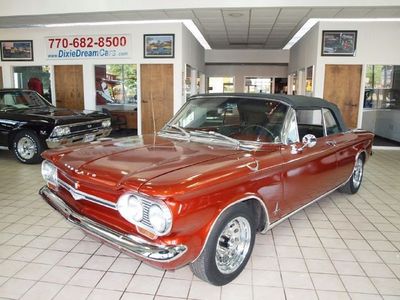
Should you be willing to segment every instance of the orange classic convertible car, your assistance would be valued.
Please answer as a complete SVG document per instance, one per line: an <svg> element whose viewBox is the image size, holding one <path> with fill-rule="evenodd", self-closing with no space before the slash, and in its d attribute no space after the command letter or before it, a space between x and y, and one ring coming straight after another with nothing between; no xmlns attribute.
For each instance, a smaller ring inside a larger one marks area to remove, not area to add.
<svg viewBox="0 0 400 300"><path fill-rule="evenodd" d="M46 201L69 220L90 234L127 253L154 266L166 269L175 269L189 264L196 276L215 285L227 284L240 274L250 257L257 232L264 233L298 211L337 189L352 194L357 192L361 185L364 165L371 153L373 134L368 131L347 129L336 105L322 99L300 96L249 94L211 94L192 97L159 133L113 140L96 141L91 144L47 151L43 154L42 175L48 184L39 192Z"/></svg>

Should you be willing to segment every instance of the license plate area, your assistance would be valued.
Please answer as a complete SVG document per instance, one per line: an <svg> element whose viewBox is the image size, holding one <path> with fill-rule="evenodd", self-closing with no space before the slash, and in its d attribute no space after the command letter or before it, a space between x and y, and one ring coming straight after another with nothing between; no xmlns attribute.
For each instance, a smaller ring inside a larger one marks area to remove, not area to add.
<svg viewBox="0 0 400 300"><path fill-rule="evenodd" d="M83 142L90 142L95 140L96 135L94 134L86 134L83 139Z"/></svg>

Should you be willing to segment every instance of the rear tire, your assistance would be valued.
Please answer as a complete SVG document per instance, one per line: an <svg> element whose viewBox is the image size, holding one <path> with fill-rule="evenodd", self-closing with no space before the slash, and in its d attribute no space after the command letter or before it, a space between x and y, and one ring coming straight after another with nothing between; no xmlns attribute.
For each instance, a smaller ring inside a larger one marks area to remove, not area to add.
<svg viewBox="0 0 400 300"><path fill-rule="evenodd" d="M42 160L41 154L45 149L44 145L33 131L24 130L17 133L14 138L11 147L11 149L15 156L20 162L28 164L33 164L40 163Z"/></svg>
<svg viewBox="0 0 400 300"><path fill-rule="evenodd" d="M256 229L254 218L251 208L245 204L241 203L234 206L226 210L217 220L209 236L205 246L201 254L190 266L191 270L196 276L205 281L217 286L225 285L235 279L242 271L245 267L250 257L254 245Z"/></svg>
<svg viewBox="0 0 400 300"><path fill-rule="evenodd" d="M361 185L364 171L363 172L364 166L364 158L363 154L362 154L358 156L356 161L355 164L352 175L346 184L345 184L339 188L339 191L345 193L349 194L353 194L357 193Z"/></svg>

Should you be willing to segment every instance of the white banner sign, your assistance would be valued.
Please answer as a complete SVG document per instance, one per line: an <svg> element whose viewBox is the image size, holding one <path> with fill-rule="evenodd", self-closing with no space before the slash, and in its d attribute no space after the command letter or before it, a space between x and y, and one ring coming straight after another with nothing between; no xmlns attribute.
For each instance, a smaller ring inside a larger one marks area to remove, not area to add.
<svg viewBox="0 0 400 300"><path fill-rule="evenodd" d="M127 34L113 35L105 34L107 35L90 35L72 36L50 37L46 37L47 49L47 59L57 59L61 60L70 59L105 58L126 58L130 57L131 47L131 36Z"/></svg>

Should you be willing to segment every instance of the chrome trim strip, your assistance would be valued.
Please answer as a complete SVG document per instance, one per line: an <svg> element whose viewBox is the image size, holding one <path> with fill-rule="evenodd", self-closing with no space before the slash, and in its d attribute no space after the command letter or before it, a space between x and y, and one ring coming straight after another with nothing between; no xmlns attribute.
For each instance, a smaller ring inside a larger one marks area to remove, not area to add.
<svg viewBox="0 0 400 300"><path fill-rule="evenodd" d="M67 136L55 137L49 137L46 141L47 146L51 149L56 147L69 145L75 143L83 143L83 139L86 134L95 134L95 139L100 139L98 138L106 137L110 134L112 129L110 128L95 128L95 129L87 131L83 134L81 134L73 135L76 133L73 133Z"/></svg>
<svg viewBox="0 0 400 300"><path fill-rule="evenodd" d="M196 261L203 251L208 241L210 235L217 221L220 217L224 211L225 211L229 208L239 203L243 202L247 200L254 199L259 201L264 209L266 216L266 220L264 229L261 232L262 234L268 231L270 222L269 221L269 216L268 211L264 202L258 196L252 195L253 196L248 196L237 200L231 203L222 210L220 212L213 222L207 234L207 236L201 250L198 255L192 262Z"/></svg>
<svg viewBox="0 0 400 300"><path fill-rule="evenodd" d="M309 202L288 214L284 216L278 220L273 223L269 224L269 229L271 229L283 222L298 212L313 204L322 198L323 198L333 192L338 188L344 184L341 184L339 185L333 189L327 192L313 200Z"/></svg>
<svg viewBox="0 0 400 300"><path fill-rule="evenodd" d="M104 206L112 209L117 210L117 204L113 202L100 198L78 190L73 187L62 180L58 179L58 184L68 191L71 195L76 201L84 200Z"/></svg>
<svg viewBox="0 0 400 300"><path fill-rule="evenodd" d="M169 245L171 246L149 243L139 237L118 232L92 220L74 211L60 198L55 194L46 186L45 186L40 189L39 193L45 201L66 218L70 222L78 226L83 230L97 237L120 250L124 250L130 254L137 256L141 258L159 262L170 262L180 257L187 251L187 247L184 245Z"/></svg>
<svg viewBox="0 0 400 300"><path fill-rule="evenodd" d="M61 127L73 127L78 126L91 124L98 123L102 123L103 121L110 120L111 122L111 118L107 117L103 119L101 119L90 121L81 122L77 123L65 124L59 124L61 125L56 124L56 126Z"/></svg>

